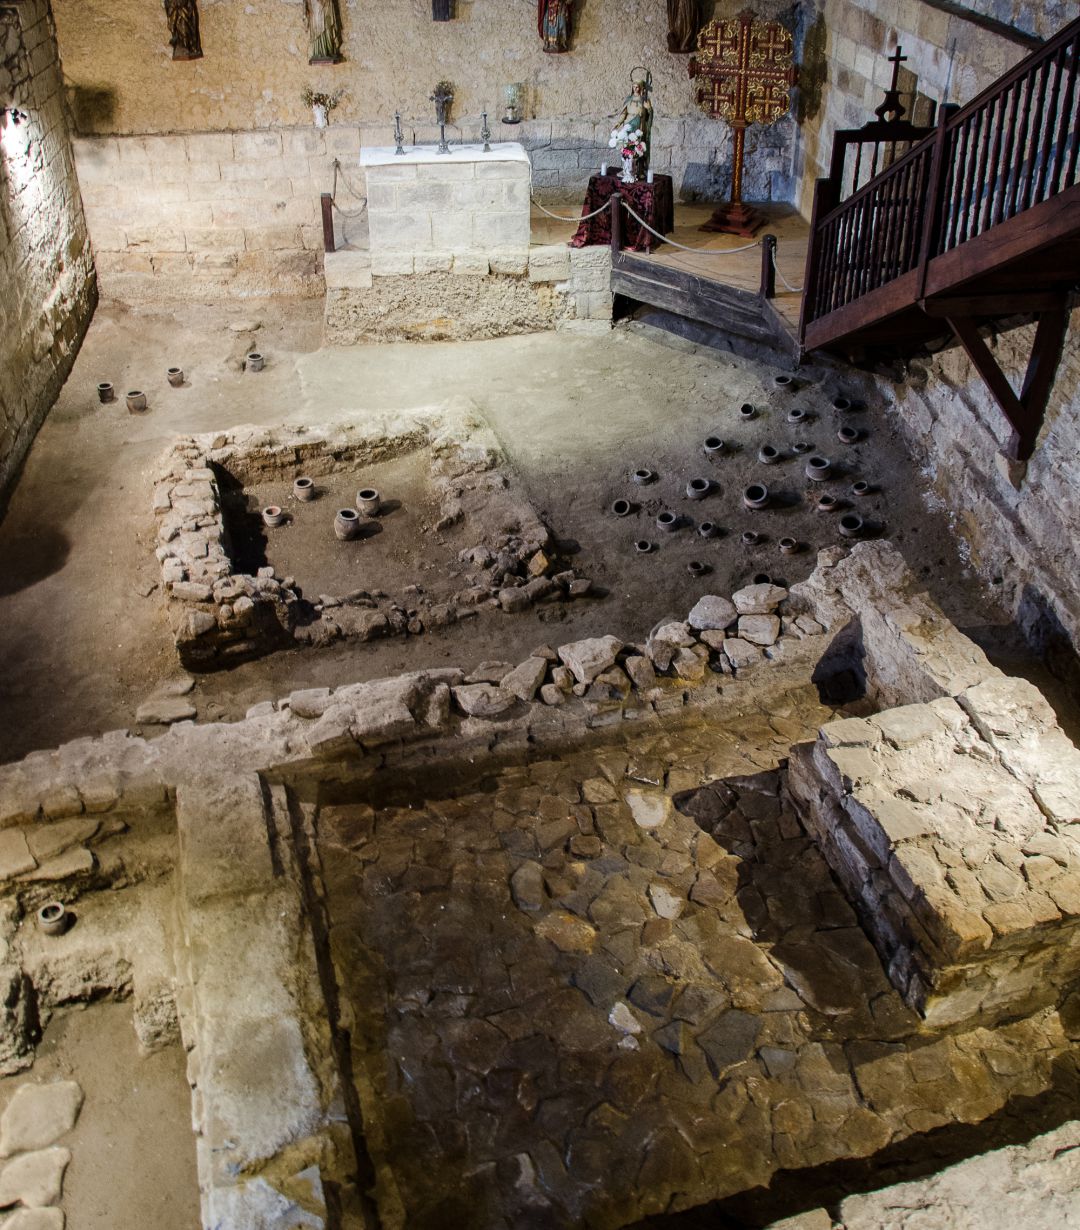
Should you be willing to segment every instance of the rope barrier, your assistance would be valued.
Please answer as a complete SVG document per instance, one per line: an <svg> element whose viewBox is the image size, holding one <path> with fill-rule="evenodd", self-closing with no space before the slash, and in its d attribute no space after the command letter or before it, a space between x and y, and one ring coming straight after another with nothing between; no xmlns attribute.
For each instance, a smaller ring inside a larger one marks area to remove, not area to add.
<svg viewBox="0 0 1080 1230"><path fill-rule="evenodd" d="M774 248L771 254L771 259L774 270L777 276L788 291L792 293L801 294L804 288L793 286L786 278L781 271L777 263L776 250Z"/></svg>
<svg viewBox="0 0 1080 1230"><path fill-rule="evenodd" d="M566 217L553 213L545 207L533 196L531 196L532 203L545 214L553 219L568 223L575 223L588 220L600 214L609 208L609 202L605 202L600 207L588 214L580 216Z"/></svg>
<svg viewBox="0 0 1080 1230"><path fill-rule="evenodd" d="M331 203L338 213L347 218L361 217L367 209L368 203L367 197L357 191L349 182L343 171L339 160L335 158L333 162L334 175L331 196ZM338 205L336 199L337 188L339 176L347 189L353 196L362 201L359 208L352 210L347 210Z"/></svg>
<svg viewBox="0 0 1080 1230"><path fill-rule="evenodd" d="M664 243L695 255L706 255L713 256L734 254L752 249L760 245L762 240L755 240L748 244L736 248L726 249L707 249L690 247L679 243L659 233L635 212L623 198L622 204L626 211L642 227Z"/></svg>

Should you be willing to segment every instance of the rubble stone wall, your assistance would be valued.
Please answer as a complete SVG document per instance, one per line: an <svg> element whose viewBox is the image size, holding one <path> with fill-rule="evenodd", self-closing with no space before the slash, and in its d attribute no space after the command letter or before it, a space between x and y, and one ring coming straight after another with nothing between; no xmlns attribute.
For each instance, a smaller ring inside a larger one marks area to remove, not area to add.
<svg viewBox="0 0 1080 1230"><path fill-rule="evenodd" d="M97 301L94 266L74 164L55 33L47 0L30 0L0 11L0 282L6 290L0 333L0 495L9 487L73 363Z"/></svg>
<svg viewBox="0 0 1080 1230"><path fill-rule="evenodd" d="M1080 577L1076 565L1076 544L1080 539L1080 511L1075 496L1080 480L1080 320L1075 310L1035 453L1026 466L1009 463L1001 451L1012 429L960 347L953 347L928 360L910 363L903 382L878 381L882 392L893 403L896 424L924 468L941 503L952 511L956 530L967 545L973 565L1038 650L1052 653L1080 647ZM1015 388L1021 385L1036 327L1028 324L989 339L992 350Z"/></svg>

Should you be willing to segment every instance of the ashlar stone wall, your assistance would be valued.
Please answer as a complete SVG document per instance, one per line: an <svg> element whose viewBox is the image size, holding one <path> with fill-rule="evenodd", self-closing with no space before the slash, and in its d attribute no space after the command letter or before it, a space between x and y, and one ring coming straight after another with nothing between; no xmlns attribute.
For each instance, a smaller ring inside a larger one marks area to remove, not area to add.
<svg viewBox="0 0 1080 1230"><path fill-rule="evenodd" d="M799 147L796 154L796 202L807 217L813 202L814 179L827 173L835 130L858 127L874 119L874 113L890 83L893 65L887 59L899 42L906 58L899 80L903 100L916 124L929 122L928 102L965 104L1031 51L1024 42L993 33L963 14L955 4L949 12L924 0L819 0L808 21L799 112ZM1068 17L1055 21L1049 11L1040 20L1043 35L1056 32ZM979 7L991 7L990 0Z"/></svg>
<svg viewBox="0 0 1080 1230"><path fill-rule="evenodd" d="M94 308L96 293L93 264L70 144L55 33L46 0L29 0L16 6L0 6L0 284L4 289L0 313L0 494L9 486L71 366Z"/></svg>

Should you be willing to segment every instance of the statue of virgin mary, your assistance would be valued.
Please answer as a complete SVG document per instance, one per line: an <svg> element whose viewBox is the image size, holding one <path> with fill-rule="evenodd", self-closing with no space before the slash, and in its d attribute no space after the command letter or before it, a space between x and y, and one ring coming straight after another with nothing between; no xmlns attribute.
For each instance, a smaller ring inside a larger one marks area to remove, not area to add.
<svg viewBox="0 0 1080 1230"><path fill-rule="evenodd" d="M544 52L561 53L569 50L572 0L538 0L538 31L544 45Z"/></svg>
<svg viewBox="0 0 1080 1230"><path fill-rule="evenodd" d="M305 8L311 41L309 63L336 63L341 60L342 32L341 22L336 0L305 0Z"/></svg>

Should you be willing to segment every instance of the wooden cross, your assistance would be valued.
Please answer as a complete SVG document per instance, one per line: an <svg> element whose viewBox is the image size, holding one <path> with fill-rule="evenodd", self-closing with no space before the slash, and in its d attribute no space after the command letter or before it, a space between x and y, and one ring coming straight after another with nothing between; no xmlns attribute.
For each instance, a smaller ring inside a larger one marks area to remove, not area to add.
<svg viewBox="0 0 1080 1230"><path fill-rule="evenodd" d="M697 55L692 58L687 69L691 78L702 81L696 98L701 108L716 118L726 119L733 131L733 159L731 201L717 209L702 229L752 236L765 220L741 201L746 127L751 123L772 124L790 110L790 90L798 74L793 62L793 41L791 33L778 22L756 22L753 11L746 9L734 20L710 21L699 34Z"/></svg>

